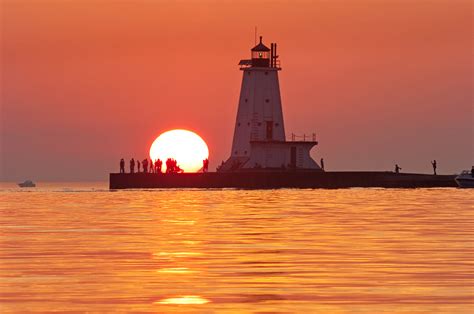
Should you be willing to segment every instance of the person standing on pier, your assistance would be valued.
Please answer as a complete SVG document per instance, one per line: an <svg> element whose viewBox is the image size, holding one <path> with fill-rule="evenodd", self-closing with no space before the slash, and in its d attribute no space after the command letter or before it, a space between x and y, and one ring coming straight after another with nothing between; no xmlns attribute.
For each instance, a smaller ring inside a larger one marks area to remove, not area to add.
<svg viewBox="0 0 474 314"><path fill-rule="evenodd" d="M134 173L135 162L133 158L130 160L130 173L134 174L132 173Z"/></svg>
<svg viewBox="0 0 474 314"><path fill-rule="evenodd" d="M401 166L400 168L398 164L396 164L395 167L395 173L399 174L400 172L400 170L402 170Z"/></svg>
<svg viewBox="0 0 474 314"><path fill-rule="evenodd" d="M148 171L148 159L145 158L142 162L143 170L144 173L147 173Z"/></svg>
<svg viewBox="0 0 474 314"><path fill-rule="evenodd" d="M324 171L325 169L323 168L325 168L324 164L324 160L322 157L320 160L320 165L322 170Z"/></svg>
<svg viewBox="0 0 474 314"><path fill-rule="evenodd" d="M156 172L158 173L162 173L162 163L161 159L158 159L156 162L156 169L157 167Z"/></svg>
<svg viewBox="0 0 474 314"><path fill-rule="evenodd" d="M139 160L137 160L137 169L138 169L137 173L140 173L140 169L141 165Z"/></svg>
<svg viewBox="0 0 474 314"><path fill-rule="evenodd" d="M125 168L124 170L125 164L125 162L123 158L120 160L120 173L125 173Z"/></svg>
<svg viewBox="0 0 474 314"><path fill-rule="evenodd" d="M433 160L431 163L433 168L434 174L435 175L437 175L436 168L437 170L437 164L436 160Z"/></svg>
<svg viewBox="0 0 474 314"><path fill-rule="evenodd" d="M208 172L209 161L207 158L203 160L203 166L202 171L204 172Z"/></svg>

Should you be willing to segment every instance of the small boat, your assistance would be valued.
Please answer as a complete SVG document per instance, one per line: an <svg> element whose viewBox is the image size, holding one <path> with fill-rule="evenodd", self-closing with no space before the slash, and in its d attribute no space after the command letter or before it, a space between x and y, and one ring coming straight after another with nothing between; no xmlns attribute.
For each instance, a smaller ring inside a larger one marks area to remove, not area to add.
<svg viewBox="0 0 474 314"><path fill-rule="evenodd" d="M20 188L21 187L36 187L36 185L33 181L29 180L27 180L23 182L18 184Z"/></svg>
<svg viewBox="0 0 474 314"><path fill-rule="evenodd" d="M464 170L461 174L456 177L455 180L459 187L464 188L474 188L474 173L473 171Z"/></svg>

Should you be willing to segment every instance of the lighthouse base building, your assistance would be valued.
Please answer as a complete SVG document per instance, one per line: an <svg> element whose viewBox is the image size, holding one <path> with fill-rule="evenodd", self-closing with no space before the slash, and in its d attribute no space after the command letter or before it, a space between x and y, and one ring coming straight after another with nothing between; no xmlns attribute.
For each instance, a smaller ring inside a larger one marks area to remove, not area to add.
<svg viewBox="0 0 474 314"><path fill-rule="evenodd" d="M218 168L218 172L227 172L257 170L305 170L322 171L318 164L310 157L310 151L317 143L314 138L309 141L286 141L284 122L278 76L280 69L277 53L277 45L272 43L270 48L264 45L261 37L258 45L251 49L251 59L241 60L239 64L243 74L241 89L232 145L231 154L227 161Z"/></svg>

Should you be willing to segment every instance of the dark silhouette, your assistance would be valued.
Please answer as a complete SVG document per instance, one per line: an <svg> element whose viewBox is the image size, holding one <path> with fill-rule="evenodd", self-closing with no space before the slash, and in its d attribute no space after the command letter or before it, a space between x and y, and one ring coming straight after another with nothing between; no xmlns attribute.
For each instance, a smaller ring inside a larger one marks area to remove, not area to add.
<svg viewBox="0 0 474 314"><path fill-rule="evenodd" d="M125 162L123 158L120 160L120 173L125 173Z"/></svg>
<svg viewBox="0 0 474 314"><path fill-rule="evenodd" d="M434 175L437 175L436 168L437 168L437 164L436 160L434 160L430 163L432 163L433 171L434 171Z"/></svg>
<svg viewBox="0 0 474 314"><path fill-rule="evenodd" d="M161 172L162 165L162 161L159 159L157 159L154 164L155 172L156 173L161 173L162 171Z"/></svg>
<svg viewBox="0 0 474 314"><path fill-rule="evenodd" d="M326 170L323 168L325 168L324 164L324 160L322 157L320 160L320 165L322 170Z"/></svg>
<svg viewBox="0 0 474 314"><path fill-rule="evenodd" d="M398 166L400 165L396 164L395 167L395 173L397 173L397 174L401 172L399 171L403 169L402 168Z"/></svg>
<svg viewBox="0 0 474 314"><path fill-rule="evenodd" d="M167 168L166 172L169 173L180 173L184 172L178 165L176 160L171 158L168 158L166 161L166 166Z"/></svg>
<svg viewBox="0 0 474 314"><path fill-rule="evenodd" d="M474 166L472 166L471 171L471 176L474 177Z"/></svg>
<svg viewBox="0 0 474 314"><path fill-rule="evenodd" d="M143 170L144 173L147 173L148 171L148 159L144 159L142 162Z"/></svg>
<svg viewBox="0 0 474 314"><path fill-rule="evenodd" d="M140 161L137 160L137 170L138 168L137 172L140 173L140 168L141 166Z"/></svg>
<svg viewBox="0 0 474 314"><path fill-rule="evenodd" d="M208 172L209 162L209 161L207 158L203 160L203 172Z"/></svg>
<svg viewBox="0 0 474 314"><path fill-rule="evenodd" d="M166 161L166 173L172 173L173 169L172 168L172 159L170 158L169 157Z"/></svg>
<svg viewBox="0 0 474 314"><path fill-rule="evenodd" d="M133 158L130 160L130 173L134 173L135 161Z"/></svg>
<svg viewBox="0 0 474 314"><path fill-rule="evenodd" d="M152 173L154 172L154 167L153 166L154 164L152 160L150 159L149 163L150 167L149 169L151 174Z"/></svg>

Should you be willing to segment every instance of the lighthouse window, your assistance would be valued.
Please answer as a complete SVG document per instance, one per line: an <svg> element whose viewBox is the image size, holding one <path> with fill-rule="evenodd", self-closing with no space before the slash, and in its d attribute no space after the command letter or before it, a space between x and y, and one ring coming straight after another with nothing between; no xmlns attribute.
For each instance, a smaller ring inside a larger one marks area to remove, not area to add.
<svg viewBox="0 0 474 314"><path fill-rule="evenodd" d="M238 125L239 126L242 124L239 122Z"/></svg>
<svg viewBox="0 0 474 314"><path fill-rule="evenodd" d="M234 154L238 155L237 154L237 150L233 152L235 153Z"/></svg>
<svg viewBox="0 0 474 314"><path fill-rule="evenodd" d="M271 101L269 99L265 99L265 102L269 103L267 102Z"/></svg>
<svg viewBox="0 0 474 314"><path fill-rule="evenodd" d="M244 101L247 102L248 100L246 97Z"/></svg>
<svg viewBox="0 0 474 314"><path fill-rule="evenodd" d="M279 125L279 123L275 123L275 126L278 127Z"/></svg>

